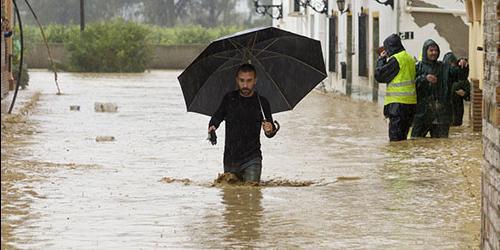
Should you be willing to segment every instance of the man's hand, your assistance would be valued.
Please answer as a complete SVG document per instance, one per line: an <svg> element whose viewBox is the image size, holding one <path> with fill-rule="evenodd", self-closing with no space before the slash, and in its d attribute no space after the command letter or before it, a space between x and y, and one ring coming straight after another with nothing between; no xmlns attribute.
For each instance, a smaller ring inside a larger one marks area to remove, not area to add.
<svg viewBox="0 0 500 250"><path fill-rule="evenodd" d="M208 132L208 136L207 140L209 140L212 145L216 145L217 143L217 137L215 132L217 128L213 125L209 127Z"/></svg>
<svg viewBox="0 0 500 250"><path fill-rule="evenodd" d="M387 53L384 49L380 54L380 57L387 57Z"/></svg>
<svg viewBox="0 0 500 250"><path fill-rule="evenodd" d="M456 93L456 94L462 97L465 95L465 91L461 89L454 92Z"/></svg>
<svg viewBox="0 0 500 250"><path fill-rule="evenodd" d="M262 124L262 128L263 128L265 133L267 134L271 134L273 130L273 126L271 122L267 122L265 120Z"/></svg>
<svg viewBox="0 0 500 250"><path fill-rule="evenodd" d="M208 130L209 134L211 131L215 131L217 128L213 125L209 127Z"/></svg>
<svg viewBox="0 0 500 250"><path fill-rule="evenodd" d="M435 75L429 74L426 76L426 80L431 83L433 84L437 83L437 77Z"/></svg>
<svg viewBox="0 0 500 250"><path fill-rule="evenodd" d="M458 65L460 68L464 68L468 67L468 63L466 59L461 59L458 61Z"/></svg>

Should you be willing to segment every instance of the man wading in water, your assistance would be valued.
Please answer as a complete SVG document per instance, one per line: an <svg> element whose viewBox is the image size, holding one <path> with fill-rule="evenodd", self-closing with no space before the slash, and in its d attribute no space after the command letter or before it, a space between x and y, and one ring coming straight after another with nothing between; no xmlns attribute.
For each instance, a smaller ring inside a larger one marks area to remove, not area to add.
<svg viewBox="0 0 500 250"><path fill-rule="evenodd" d="M212 144L215 144L215 131L223 120L226 122L225 127L226 135L225 139L224 162L224 173L234 173L241 180L245 182L260 182L262 163L262 156L260 140L260 129L263 128L266 137L271 138L276 134L277 130L274 124L269 103L267 99L259 95L254 89L256 85L256 69L250 64L243 64L238 69L236 75L236 82L239 89L228 93L224 97L218 109L211 118L209 125L208 132L212 134Z"/></svg>

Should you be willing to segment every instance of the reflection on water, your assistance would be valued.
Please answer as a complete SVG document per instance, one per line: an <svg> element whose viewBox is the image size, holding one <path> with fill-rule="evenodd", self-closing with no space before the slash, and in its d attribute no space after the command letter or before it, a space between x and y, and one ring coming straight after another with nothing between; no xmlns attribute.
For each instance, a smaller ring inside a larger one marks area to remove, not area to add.
<svg viewBox="0 0 500 250"><path fill-rule="evenodd" d="M41 101L29 119L36 123L31 133L19 133L14 141L2 142L2 248L7 244L16 248L55 249L247 248L400 249L458 249L477 248L479 243L480 205L479 185L482 148L479 134L472 133L468 127L452 128L450 139L428 139L391 143L387 140L387 124L382 115L382 107L376 104L315 92L311 93L292 111L274 115L282 126L278 135L271 139L262 137L263 165L262 180L270 185L258 187L210 186L222 169L223 145L212 146L205 140L208 117L187 112L177 80L178 71L155 71L144 74L59 74L63 95L56 96L49 72L30 72L31 87L42 90ZM94 102L112 102L118 105L118 113L95 113ZM95 142L96 136L114 136L114 141L103 143ZM21 177L5 179L4 174L14 170ZM280 181L310 184L302 186L283 185ZM6 146L13 149L10 160L4 156ZM70 105L80 105L80 111L70 111ZM224 138L223 125L219 137Z"/></svg>
<svg viewBox="0 0 500 250"><path fill-rule="evenodd" d="M250 247L255 244L254 242L259 240L260 236L260 227L263 214L263 208L261 202L263 196L260 188L256 187L226 187L221 189L222 203L226 207L223 213L223 217L228 231L224 237L225 241L229 243L236 243L237 246Z"/></svg>

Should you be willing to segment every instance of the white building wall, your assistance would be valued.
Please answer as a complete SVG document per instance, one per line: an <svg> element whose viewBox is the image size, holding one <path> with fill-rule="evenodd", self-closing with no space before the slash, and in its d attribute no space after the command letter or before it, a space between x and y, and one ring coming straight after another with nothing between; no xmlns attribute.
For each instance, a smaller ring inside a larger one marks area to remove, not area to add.
<svg viewBox="0 0 500 250"><path fill-rule="evenodd" d="M430 38L436 41L439 45L442 53L440 57L441 59L446 52L450 51L450 43L437 32L435 23L430 23L420 28L415 22L411 14L412 9L418 9L410 6L411 1L401 1L401 22L402 32L407 31L414 31L414 39L410 40L405 40L404 42L408 52L417 57L421 52L422 46L425 41ZM465 23L467 23L464 4L456 0L441 0L437 1L428 0L424 1L437 6L445 11L454 12L456 16L460 16ZM435 14L439 16L439 13Z"/></svg>
<svg viewBox="0 0 500 250"><path fill-rule="evenodd" d="M374 79L374 65L371 58L377 48L373 48L373 18L378 15L379 21L379 43L381 47L384 39L391 34L399 32L413 32L413 39L403 39L403 44L409 53L418 58L421 51L423 42L429 38L434 39L441 47L442 55L450 50L450 44L446 39L440 36L433 22L419 28L410 11L422 11L427 9L410 7L412 1L400 0L395 0L394 10L389 6L382 5L373 0L346 0L346 5L349 5L350 13L340 14L335 0L328 0L328 7L329 15L336 15L338 19L338 41L337 48L339 53L336 65L336 72L328 72L328 77L322 85L329 91L348 93L346 79L341 79L341 69L340 62L346 62L348 54L347 47L347 15L352 15L352 49L354 53L352 57L352 95L364 99L372 99L372 91ZM300 13L293 13L293 0L273 0L273 4L283 4L283 18L279 20L273 20L273 26L316 39L321 41L326 68L329 69L329 23L327 15L318 13L310 8L301 7ZM358 15L363 11L368 14L368 45L367 49L368 57L368 77L358 76L358 63L359 59L358 50L359 46ZM437 1L425 0L420 2L430 3L444 9L436 9L442 12L450 11L460 16L465 22L465 8L462 2L454 0L443 0ZM379 84L379 93L382 97L385 92L385 84Z"/></svg>

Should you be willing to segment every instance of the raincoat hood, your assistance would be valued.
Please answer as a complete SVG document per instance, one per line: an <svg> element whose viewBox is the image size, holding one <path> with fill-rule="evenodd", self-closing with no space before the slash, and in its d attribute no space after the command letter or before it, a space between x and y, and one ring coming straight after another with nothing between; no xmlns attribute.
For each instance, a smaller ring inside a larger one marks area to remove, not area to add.
<svg viewBox="0 0 500 250"><path fill-rule="evenodd" d="M451 65L452 63L456 63L457 61L457 57L451 52L449 52L445 54L443 58L443 63L444 61L445 65Z"/></svg>
<svg viewBox="0 0 500 250"><path fill-rule="evenodd" d="M430 39L429 39L425 41L422 50L422 61L425 62L432 63L436 61L429 61L427 57L427 52L428 48L432 45L437 46L439 52L437 57L439 58L440 50L439 46L434 40Z"/></svg>
<svg viewBox="0 0 500 250"><path fill-rule="evenodd" d="M395 34L392 34L384 40L383 44L388 56L391 56L401 51L405 50L405 49L402 44L401 40L399 36Z"/></svg>

